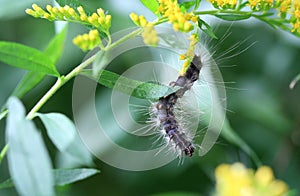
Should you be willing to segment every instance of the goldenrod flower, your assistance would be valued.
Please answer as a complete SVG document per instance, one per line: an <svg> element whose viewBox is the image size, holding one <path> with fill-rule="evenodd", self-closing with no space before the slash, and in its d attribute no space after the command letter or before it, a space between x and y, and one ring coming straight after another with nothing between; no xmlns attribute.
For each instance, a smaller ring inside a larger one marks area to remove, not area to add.
<svg viewBox="0 0 300 196"><path fill-rule="evenodd" d="M197 34L192 34L189 39L190 40L189 47L186 53L185 54L181 54L179 57L180 60L186 60L182 66L182 67L179 74L182 75L184 75L186 72L194 56L194 53L197 42L198 44L199 38Z"/></svg>
<svg viewBox="0 0 300 196"><path fill-rule="evenodd" d="M143 28L142 36L145 44L153 46L156 46L158 42L158 38L156 30L154 28L153 24L149 23L146 27Z"/></svg>
<svg viewBox="0 0 300 196"><path fill-rule="evenodd" d="M237 4L237 0L210 0L210 1L213 5L214 7L218 8L229 9L233 9L235 8Z"/></svg>
<svg viewBox="0 0 300 196"><path fill-rule="evenodd" d="M256 7L260 7L261 3L261 0L248 0L250 6L252 10L256 10L258 8Z"/></svg>
<svg viewBox="0 0 300 196"><path fill-rule="evenodd" d="M300 20L295 20L295 21L290 23L292 23L292 28L291 32L297 33L300 34Z"/></svg>
<svg viewBox="0 0 300 196"><path fill-rule="evenodd" d="M193 15L193 13L186 13L182 11L181 10L178 4L177 0L159 0L159 3L160 5L157 11L164 17L168 18L168 21L173 24L173 29L177 31L188 32L194 29L194 27L192 23L196 23L197 21L198 16Z"/></svg>
<svg viewBox="0 0 300 196"><path fill-rule="evenodd" d="M274 6L277 7L274 4L274 0L248 0L248 6L250 6L252 10L258 11L262 10L266 11L274 7Z"/></svg>
<svg viewBox="0 0 300 196"><path fill-rule="evenodd" d="M102 31L107 32L108 32L111 25L111 15L105 15L103 10L100 7L97 11L97 13L93 13L89 16L86 14L82 6L77 7L77 11L67 5L63 7L57 8L50 5L46 5L46 10L44 10L34 3L32 6L33 9L26 9L25 12L30 15L37 18L44 18L51 21L56 20L81 22L81 23L90 25Z"/></svg>
<svg viewBox="0 0 300 196"><path fill-rule="evenodd" d="M232 165L224 164L218 166L215 172L216 180L216 196L257 196L255 195L263 196L281 196L285 195L288 191L288 186L282 181L274 179L273 171L270 167L264 166L260 167L255 173L252 169L247 169L242 163L236 163Z"/></svg>
<svg viewBox="0 0 300 196"><path fill-rule="evenodd" d="M294 4L290 7L292 7L292 11L291 15L290 22L292 26L292 29L291 30L293 33L300 34L300 0L294 0L293 3Z"/></svg>
<svg viewBox="0 0 300 196"><path fill-rule="evenodd" d="M154 24L151 22L147 21L145 17L142 15L138 16L137 14L133 13L131 13L130 16L131 20L138 26L142 27L143 29L142 36L145 44L153 46L156 46L158 42L158 38L156 30L154 28Z"/></svg>
<svg viewBox="0 0 300 196"><path fill-rule="evenodd" d="M275 6L279 11L282 18L285 18L287 13L289 12L291 8L292 0L277 0Z"/></svg>
<svg viewBox="0 0 300 196"><path fill-rule="evenodd" d="M73 39L73 43L84 51L86 51L90 50L94 48L100 44L101 44L101 41L98 30L92 30L87 34L79 35Z"/></svg>
<svg viewBox="0 0 300 196"><path fill-rule="evenodd" d="M132 13L129 15L131 19L136 25L141 27L145 27L149 24L151 23L150 21L149 23L143 15L138 16L137 14L133 13Z"/></svg>
<svg viewBox="0 0 300 196"><path fill-rule="evenodd" d="M217 169L216 168L215 174L217 182L216 188L217 194L219 196L233 196L252 195L253 191L251 181L249 177L249 173L247 169L241 164L240 163L236 163L232 165L221 164Z"/></svg>

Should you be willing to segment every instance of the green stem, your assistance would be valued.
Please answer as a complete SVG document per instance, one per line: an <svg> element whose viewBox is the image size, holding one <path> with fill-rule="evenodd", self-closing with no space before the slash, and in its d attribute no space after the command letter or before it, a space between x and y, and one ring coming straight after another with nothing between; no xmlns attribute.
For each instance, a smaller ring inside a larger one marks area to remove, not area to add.
<svg viewBox="0 0 300 196"><path fill-rule="evenodd" d="M2 150L0 154L0 165L7 152L8 148L8 144L6 144Z"/></svg>
<svg viewBox="0 0 300 196"><path fill-rule="evenodd" d="M109 30L107 33L106 31L106 33L108 40L107 46L111 45L112 40L111 37Z"/></svg>
<svg viewBox="0 0 300 196"><path fill-rule="evenodd" d="M293 80L290 84L289 86L291 90L292 89L293 89L298 81L300 80L300 74L298 74Z"/></svg>
<svg viewBox="0 0 300 196"><path fill-rule="evenodd" d="M208 10L206 11L197 11L193 13L196 15L213 15L221 13L234 14L245 15L249 15L249 14L251 15L255 12L251 11L248 12L246 11L228 10Z"/></svg>
<svg viewBox="0 0 300 196"><path fill-rule="evenodd" d="M80 71L94 61L96 57L96 54L95 54L72 70L69 74L65 76L60 76L62 77L58 78L56 82L51 88L38 102L27 115L26 118L30 120L34 118L36 113L53 95L56 91L68 81L75 76L79 74Z"/></svg>
<svg viewBox="0 0 300 196"><path fill-rule="evenodd" d="M154 25L159 25L160 24L168 21L168 18L164 17L165 18L160 18L156 23L155 21Z"/></svg>
<svg viewBox="0 0 300 196"><path fill-rule="evenodd" d="M197 15L207 15L214 14L212 15L220 13L221 10L208 10L204 11L195 11L194 14Z"/></svg>
<svg viewBox="0 0 300 196"><path fill-rule="evenodd" d="M142 32L143 29L142 28L138 28L138 29L125 36L114 42L110 45L105 48L106 51L108 51L120 44L131 38L132 38L138 35Z"/></svg>
<svg viewBox="0 0 300 196"><path fill-rule="evenodd" d="M62 84L62 79L60 78L58 78L55 84L51 88L39 101L32 109L28 114L26 117L26 118L30 120L34 118L35 116L35 114L47 101L60 87Z"/></svg>
<svg viewBox="0 0 300 196"><path fill-rule="evenodd" d="M80 73L80 71L86 67L96 59L97 54L95 54L79 65L75 68L68 74L66 76L62 76L58 78L56 82L51 88L38 102L31 110L26 117L26 118L30 120L34 118L39 109L52 97L55 92L59 89L67 82L74 77ZM142 32L142 29L138 28L140 29L138 29L123 37L111 44L104 48L105 51L108 51L127 40L131 38L136 36Z"/></svg>

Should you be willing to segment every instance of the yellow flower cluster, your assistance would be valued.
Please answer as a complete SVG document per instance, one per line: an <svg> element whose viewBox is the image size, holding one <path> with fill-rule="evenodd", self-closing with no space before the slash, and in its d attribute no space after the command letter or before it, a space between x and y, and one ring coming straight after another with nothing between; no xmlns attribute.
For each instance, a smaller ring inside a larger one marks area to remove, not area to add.
<svg viewBox="0 0 300 196"><path fill-rule="evenodd" d="M73 43L84 51L86 51L90 50L94 48L100 44L101 44L101 41L98 30L93 29L95 30L90 30L88 34L79 35L73 39Z"/></svg>
<svg viewBox="0 0 300 196"><path fill-rule="evenodd" d="M210 0L210 1L213 5L214 7L218 8L229 9L233 9L235 8L237 4L237 0Z"/></svg>
<svg viewBox="0 0 300 196"><path fill-rule="evenodd" d="M236 163L232 165L224 164L218 166L215 172L216 180L216 196L257 196L255 195L263 196L281 196L285 195L288 191L288 186L282 181L275 179L272 171L270 167L264 166L260 167L256 172L250 169L245 168L245 166L240 163Z"/></svg>
<svg viewBox="0 0 300 196"><path fill-rule="evenodd" d="M155 46L158 44L158 38L156 30L154 28L153 24L150 24L145 27L144 28L143 33L142 31L142 36L144 40L144 43L148 45Z"/></svg>
<svg viewBox="0 0 300 196"><path fill-rule="evenodd" d="M90 25L101 30L102 31L107 32L109 29L111 25L111 15L105 15L103 9L99 8L98 10L97 8L97 13L93 13L89 16L86 14L82 6L79 6L76 11L72 8L67 5L63 7L58 8L56 7L52 7L51 5L47 5L46 8L47 11L43 10L42 8L35 4L33 4L32 7L34 9L26 9L25 12L30 15L37 18L44 18L51 21L56 20L79 22Z"/></svg>
<svg viewBox="0 0 300 196"><path fill-rule="evenodd" d="M261 0L248 0L249 4L249 6L250 6L252 10L256 10L258 6L259 7L261 3Z"/></svg>
<svg viewBox="0 0 300 196"><path fill-rule="evenodd" d="M292 15L291 19L290 19L292 27L292 32L297 33L295 34L300 34L300 0L294 0L292 7L293 8Z"/></svg>
<svg viewBox="0 0 300 196"><path fill-rule="evenodd" d="M142 36L145 44L153 46L156 46L158 42L158 38L156 30L154 29L154 25L152 22L148 22L144 16L142 15L138 16L137 14L133 13L131 13L130 16L131 20L138 26L142 27L143 29Z"/></svg>
<svg viewBox="0 0 300 196"><path fill-rule="evenodd" d="M248 0L249 4L248 4L251 8L251 9L256 11L261 10L267 10L271 9L274 5L274 0Z"/></svg>
<svg viewBox="0 0 300 196"><path fill-rule="evenodd" d="M149 23L143 15L138 16L137 14L133 13L131 13L130 16L131 20L138 26L142 27L146 27L150 22Z"/></svg>
<svg viewBox="0 0 300 196"><path fill-rule="evenodd" d="M164 17L168 18L169 22L171 22L173 25L174 30L178 31L187 32L188 32L194 29L194 27L192 23L196 23L198 18L199 17L192 14L194 13L185 13L181 11L179 6L177 0L158 0L159 4L160 4L157 11Z"/></svg>
<svg viewBox="0 0 300 196"><path fill-rule="evenodd" d="M268 10L273 7L274 3L274 0L248 0L249 4L248 4L251 8L251 9L256 11L259 10Z"/></svg>
<svg viewBox="0 0 300 196"><path fill-rule="evenodd" d="M280 13L284 18L286 17L286 13L291 9L292 0L277 0L276 2L276 6L278 9Z"/></svg>
<svg viewBox="0 0 300 196"><path fill-rule="evenodd" d="M183 75L184 75L189 67L192 60L194 56L194 53L195 47L199 40L199 38L197 34L192 34L189 39L190 39L190 42L189 47L186 53L185 54L181 54L179 58L181 60L187 60L184 62L179 74L182 76Z"/></svg>

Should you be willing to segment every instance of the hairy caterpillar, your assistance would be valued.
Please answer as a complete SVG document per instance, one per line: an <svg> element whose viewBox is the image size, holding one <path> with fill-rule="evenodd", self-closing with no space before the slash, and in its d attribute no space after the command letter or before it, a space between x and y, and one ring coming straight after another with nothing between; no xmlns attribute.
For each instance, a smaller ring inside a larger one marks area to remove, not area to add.
<svg viewBox="0 0 300 196"><path fill-rule="evenodd" d="M173 142L175 147L178 147L186 156L190 157L193 155L195 148L191 139L188 138L182 128L179 124L176 117L174 113L174 107L178 99L182 97L185 93L187 91L191 88L194 82L198 80L200 71L202 64L199 56L195 55L187 71L183 76L179 76L175 82L170 83L171 86L180 86L181 88L175 92L163 97L159 98L159 100L154 106L156 109L156 115L161 127L164 131L169 140Z"/></svg>

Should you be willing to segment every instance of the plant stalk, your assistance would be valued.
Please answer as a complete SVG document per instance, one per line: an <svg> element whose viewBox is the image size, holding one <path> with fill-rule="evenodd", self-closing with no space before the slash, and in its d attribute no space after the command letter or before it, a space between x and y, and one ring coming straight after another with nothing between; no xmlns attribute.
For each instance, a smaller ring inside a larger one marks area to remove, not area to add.
<svg viewBox="0 0 300 196"><path fill-rule="evenodd" d="M96 56L96 54L95 54L72 70L70 73L65 76L62 76L58 78L56 82L51 88L38 102L32 109L28 114L26 117L29 121L30 120L34 118L36 113L53 95L57 90L61 88L64 84L75 76L79 74L80 71L86 67L92 62L95 60Z"/></svg>
<svg viewBox="0 0 300 196"><path fill-rule="evenodd" d="M95 54L79 65L75 68L68 74L66 76L62 76L58 78L56 82L51 88L38 102L31 110L26 117L29 120L34 119L35 115L39 110L57 91L58 90L67 82L71 79L79 74L81 70L88 66L91 63L96 59L97 54ZM136 36L142 32L142 28L140 28L136 30L127 35L104 48L105 51L108 51L112 49L118 45L126 41L127 40Z"/></svg>
<svg viewBox="0 0 300 196"><path fill-rule="evenodd" d="M0 154L0 165L7 152L8 148L9 145L7 143L2 150Z"/></svg>

